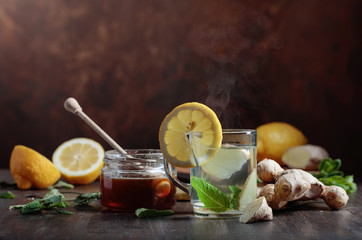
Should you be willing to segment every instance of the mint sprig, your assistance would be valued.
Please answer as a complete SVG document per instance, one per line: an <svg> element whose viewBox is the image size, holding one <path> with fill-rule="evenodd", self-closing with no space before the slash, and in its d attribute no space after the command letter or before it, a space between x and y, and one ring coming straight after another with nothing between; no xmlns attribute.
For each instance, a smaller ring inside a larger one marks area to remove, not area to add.
<svg viewBox="0 0 362 240"><path fill-rule="evenodd" d="M66 208L71 204L67 202L72 200L66 200L64 196L60 193L58 189L53 188L40 199L35 200L23 205L13 205L8 208L11 210L20 210L21 214L28 214L39 213L45 210L53 210L61 214L70 215L74 213L70 212L63 209ZM100 198L100 192L93 192L95 193L84 194L80 194L74 201L74 205L78 206L83 205L87 205L92 202Z"/></svg>
<svg viewBox="0 0 362 240"><path fill-rule="evenodd" d="M42 211L43 210L55 210L59 212L58 210L61 208L65 208L69 206L69 203L65 201L65 199L63 195L56 189L52 189L51 191L44 195L45 196L41 199L37 199L24 205L14 205L9 207L9 209L19 209L22 214L27 214L38 213Z"/></svg>
<svg viewBox="0 0 362 240"><path fill-rule="evenodd" d="M151 218L165 216L172 215L175 213L171 210L160 210L154 209L140 208L136 210L135 213L136 214L138 218Z"/></svg>
<svg viewBox="0 0 362 240"><path fill-rule="evenodd" d="M229 207L230 206L230 202L227 196L217 188L206 181L200 178L196 177L192 177L191 180L191 184L192 186L197 192L199 200L204 204L204 206L212 211L217 212L222 212L226 211Z"/></svg>
<svg viewBox="0 0 362 240"><path fill-rule="evenodd" d="M347 193L348 194L355 192L357 190L357 186L353 179L353 175L349 175L345 176L344 175L343 171L339 170L343 162L339 159L335 159L327 158L323 160L322 160L318 167L319 173L314 173L313 175L320 181L324 184L327 185L334 185L342 187Z"/></svg>

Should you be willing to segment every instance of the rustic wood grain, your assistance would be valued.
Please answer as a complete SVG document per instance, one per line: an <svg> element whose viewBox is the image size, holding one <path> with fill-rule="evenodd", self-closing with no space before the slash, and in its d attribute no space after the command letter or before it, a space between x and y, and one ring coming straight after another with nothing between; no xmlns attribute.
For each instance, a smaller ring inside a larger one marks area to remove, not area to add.
<svg viewBox="0 0 362 240"><path fill-rule="evenodd" d="M332 211L321 201L312 202L290 209L274 212L274 220L267 222L262 222L251 224L242 224L236 219L222 219L216 220L195 218L192 212L192 207L188 201L177 202L174 208L176 215L152 219L139 219L132 213L113 212L103 208L98 201L87 207L68 208L74 215L63 215L52 213L46 213L30 215L22 215L17 211L8 210L9 205L26 203L25 195L32 195L47 192L38 190L21 191L13 189L0 189L0 192L10 190L18 197L14 200L0 199L0 239L7 239L302 239L362 239L362 195L360 190L350 196L350 200L346 207L338 211ZM78 186L72 190L61 190L64 191L89 192L99 191L99 181L86 186ZM9 170L0 168L0 181L12 181ZM362 189L362 184L359 184L359 189Z"/></svg>

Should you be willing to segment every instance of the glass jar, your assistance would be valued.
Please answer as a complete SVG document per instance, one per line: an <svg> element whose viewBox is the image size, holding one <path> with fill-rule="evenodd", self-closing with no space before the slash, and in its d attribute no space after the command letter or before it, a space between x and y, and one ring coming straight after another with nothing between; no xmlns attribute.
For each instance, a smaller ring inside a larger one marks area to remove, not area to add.
<svg viewBox="0 0 362 240"><path fill-rule="evenodd" d="M161 150L151 149L136 149L134 150L126 150L127 155L118 152L114 150L106 151L104 161L105 164L101 171L100 183L101 197L101 204L108 208L120 211L133 211L139 208L170 209L176 204L176 187L170 182L165 173L163 162L163 156ZM170 164L169 168L176 173L176 171Z"/></svg>

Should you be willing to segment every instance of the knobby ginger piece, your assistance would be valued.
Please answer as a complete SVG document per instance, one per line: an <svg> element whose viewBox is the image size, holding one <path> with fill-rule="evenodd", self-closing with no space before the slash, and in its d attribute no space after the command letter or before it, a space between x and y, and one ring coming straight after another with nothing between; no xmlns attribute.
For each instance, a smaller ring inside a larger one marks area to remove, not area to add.
<svg viewBox="0 0 362 240"><path fill-rule="evenodd" d="M267 183L262 182L258 182L257 185L257 197L261 196L260 195L260 194L264 188L267 184Z"/></svg>
<svg viewBox="0 0 362 240"><path fill-rule="evenodd" d="M322 197L325 201L328 206L333 209L339 209L344 207L347 203L349 199L349 198L345 190L342 188L338 186L324 186L324 190L322 194Z"/></svg>
<svg viewBox="0 0 362 240"><path fill-rule="evenodd" d="M329 157L329 155L327 151L322 147L316 145L312 145L308 144L308 145L295 146L295 147L290 148L283 154L282 158L282 162L286 164L288 167L293 168L308 170L318 170L319 163L324 159Z"/></svg>
<svg viewBox="0 0 362 240"><path fill-rule="evenodd" d="M279 175L275 184L275 192L278 198L284 201L288 201L301 200L301 201L315 199L321 196L324 186L321 182L309 173L299 169L290 169L286 170Z"/></svg>
<svg viewBox="0 0 362 240"><path fill-rule="evenodd" d="M286 201L280 200L276 195L274 189L274 184L268 184L261 190L260 195L261 196L265 197L266 200L268 204L272 209L277 210L281 209L286 206L288 202Z"/></svg>
<svg viewBox="0 0 362 240"><path fill-rule="evenodd" d="M280 167L280 165L275 161L271 159L265 159L258 163L257 168L258 178L264 182L268 183L275 182L275 180L279 174L280 175L284 170L284 169Z"/></svg>
<svg viewBox="0 0 362 240"><path fill-rule="evenodd" d="M272 210L268 205L266 200L265 197L259 197L248 204L245 209L244 209L240 218L239 221L243 223L250 223L260 221L266 221L271 220L273 219L273 215Z"/></svg>

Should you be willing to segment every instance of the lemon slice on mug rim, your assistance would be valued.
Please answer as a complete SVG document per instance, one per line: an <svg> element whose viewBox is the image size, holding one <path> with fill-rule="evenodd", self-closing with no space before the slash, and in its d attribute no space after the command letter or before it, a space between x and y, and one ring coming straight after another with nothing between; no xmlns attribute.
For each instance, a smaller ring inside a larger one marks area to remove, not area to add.
<svg viewBox="0 0 362 240"><path fill-rule="evenodd" d="M182 104L173 109L164 119L160 126L159 137L160 148L167 162L177 167L192 168L190 167L201 166L210 161L217 151L216 149L221 146L222 138L222 128L218 118L212 109L203 104L195 102L191 102ZM191 139L192 145L190 143L189 134L191 131L201 133L194 136L197 136ZM197 151L197 160L195 160L193 151L192 144Z"/></svg>

